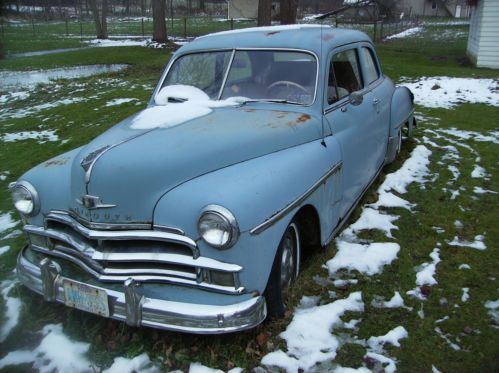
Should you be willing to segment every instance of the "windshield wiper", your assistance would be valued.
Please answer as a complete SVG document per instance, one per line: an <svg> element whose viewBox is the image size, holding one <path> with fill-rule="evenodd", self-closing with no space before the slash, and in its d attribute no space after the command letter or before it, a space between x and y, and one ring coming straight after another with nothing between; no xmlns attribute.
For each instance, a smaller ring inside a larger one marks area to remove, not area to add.
<svg viewBox="0 0 499 373"><path fill-rule="evenodd" d="M303 105L303 104L298 102L285 99L248 99L246 100L236 101L242 105L253 102L261 102L278 103L282 103L296 105Z"/></svg>

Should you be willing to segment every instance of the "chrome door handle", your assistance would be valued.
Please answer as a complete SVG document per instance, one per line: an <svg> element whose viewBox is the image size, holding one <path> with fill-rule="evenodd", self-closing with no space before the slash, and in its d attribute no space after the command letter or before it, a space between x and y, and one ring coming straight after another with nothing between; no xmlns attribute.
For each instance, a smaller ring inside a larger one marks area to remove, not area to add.
<svg viewBox="0 0 499 373"><path fill-rule="evenodd" d="M373 99L373 104L376 105L380 103L382 101L380 99L376 98Z"/></svg>

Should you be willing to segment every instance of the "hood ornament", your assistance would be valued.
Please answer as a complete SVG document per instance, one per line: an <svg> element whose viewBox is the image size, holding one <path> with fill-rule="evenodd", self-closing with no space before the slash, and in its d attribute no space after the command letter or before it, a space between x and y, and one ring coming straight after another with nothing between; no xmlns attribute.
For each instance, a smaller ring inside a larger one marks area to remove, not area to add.
<svg viewBox="0 0 499 373"><path fill-rule="evenodd" d="M88 195L83 195L81 198L76 200L79 204L83 205L86 208L90 210L92 209L109 208L116 207L116 205L114 204L106 204L102 203L100 197L96 196Z"/></svg>

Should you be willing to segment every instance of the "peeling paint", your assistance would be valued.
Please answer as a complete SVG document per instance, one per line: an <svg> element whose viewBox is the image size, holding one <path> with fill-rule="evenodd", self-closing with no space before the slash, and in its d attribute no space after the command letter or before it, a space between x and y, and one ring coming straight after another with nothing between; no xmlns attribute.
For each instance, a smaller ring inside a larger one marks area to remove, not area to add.
<svg viewBox="0 0 499 373"><path fill-rule="evenodd" d="M64 158L59 158L50 160L43 163L44 167L51 167L62 166L66 164L70 159L69 157L62 157Z"/></svg>

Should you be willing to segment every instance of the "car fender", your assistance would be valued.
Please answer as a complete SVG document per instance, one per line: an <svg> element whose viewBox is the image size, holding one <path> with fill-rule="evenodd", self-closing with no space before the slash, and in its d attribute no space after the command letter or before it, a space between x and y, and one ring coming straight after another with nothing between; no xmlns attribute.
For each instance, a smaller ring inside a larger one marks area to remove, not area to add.
<svg viewBox="0 0 499 373"><path fill-rule="evenodd" d="M306 193L331 169L332 165L340 161L339 148L334 146L324 147L318 140L247 161L206 174L186 182L165 194L156 205L154 213L154 225L179 228L198 243L201 255L220 260L241 265L245 268L240 275L241 283L249 290L264 291L276 251L285 229L301 206L312 205L318 213L322 225L322 217L331 206L324 202L324 184L320 185L300 203L268 228L256 234L251 230L294 202ZM237 220L241 234L234 247L224 250L219 250L208 245L198 236L197 223L202 209L209 204L218 204L230 210Z"/></svg>

